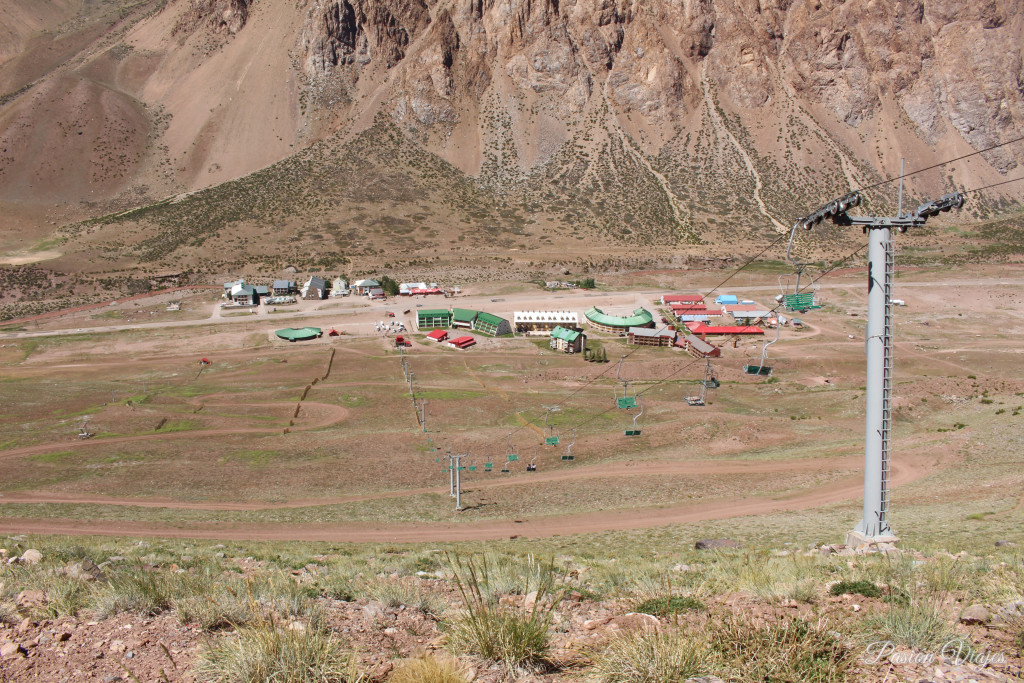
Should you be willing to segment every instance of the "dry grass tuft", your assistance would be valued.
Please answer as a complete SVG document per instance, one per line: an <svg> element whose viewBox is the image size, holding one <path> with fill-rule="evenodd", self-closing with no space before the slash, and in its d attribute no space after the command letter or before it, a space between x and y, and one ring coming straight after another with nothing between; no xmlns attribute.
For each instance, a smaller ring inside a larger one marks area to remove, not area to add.
<svg viewBox="0 0 1024 683"><path fill-rule="evenodd" d="M397 666L389 679L389 683L466 683L469 679L467 668L456 660L451 658L442 658L425 654L418 657L406 660Z"/></svg>
<svg viewBox="0 0 1024 683"><path fill-rule="evenodd" d="M771 681L798 681L810 683L829 683L846 680L853 657L850 647L822 621L811 622L798 617L784 616L774 621L758 623L743 615L727 615L709 622L707 636L724 670L731 670L743 680Z"/></svg>
<svg viewBox="0 0 1024 683"><path fill-rule="evenodd" d="M240 629L235 635L221 637L210 641L200 653L196 669L200 679L212 683L239 683L255 681L272 681L284 683L362 683L368 679L357 671L354 655L344 652L333 635L318 630L296 631L278 628L266 622L257 626Z"/></svg>
<svg viewBox="0 0 1024 683"><path fill-rule="evenodd" d="M549 631L556 609L562 598L562 591L558 586L561 577L557 576L552 563L539 563L539 577L533 588L536 592L533 605L520 607L503 602L493 591L488 590L492 569L486 557L475 560L464 561L456 557L451 559L453 578L463 602L464 611L451 621L448 634L449 644L457 651L474 654L503 664L508 671L540 671L549 665L550 638Z"/></svg>
<svg viewBox="0 0 1024 683"><path fill-rule="evenodd" d="M879 615L869 617L865 624L872 640L890 641L896 645L913 649L926 650L942 644L956 637L950 620L937 605L929 601L915 600L905 604L891 604L885 612Z"/></svg>
<svg viewBox="0 0 1024 683"><path fill-rule="evenodd" d="M711 672L713 656L706 642L701 639L691 639L678 630L657 631L648 629L626 632L612 639L606 648L594 656L594 669L601 683L673 683Z"/></svg>

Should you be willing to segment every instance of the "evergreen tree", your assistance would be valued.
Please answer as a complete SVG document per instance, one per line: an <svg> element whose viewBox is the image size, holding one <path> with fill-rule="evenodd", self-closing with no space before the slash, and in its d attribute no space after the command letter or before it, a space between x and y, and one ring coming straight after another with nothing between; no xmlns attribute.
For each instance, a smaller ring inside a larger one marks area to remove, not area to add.
<svg viewBox="0 0 1024 683"><path fill-rule="evenodd" d="M398 295L400 290L399 285L394 279L386 275L381 275L378 279L383 290L386 296L393 297Z"/></svg>

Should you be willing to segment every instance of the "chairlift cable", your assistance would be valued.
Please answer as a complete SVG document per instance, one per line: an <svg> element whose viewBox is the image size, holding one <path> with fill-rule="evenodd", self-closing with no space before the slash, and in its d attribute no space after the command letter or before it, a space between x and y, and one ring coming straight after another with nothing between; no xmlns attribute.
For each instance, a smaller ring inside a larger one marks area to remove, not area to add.
<svg viewBox="0 0 1024 683"><path fill-rule="evenodd" d="M701 361L703 359L694 359L694 360L678 368L662 378L649 385L641 391L637 392L637 396L641 396L645 393L666 382L676 375ZM856 250L834 262L832 266L824 271L807 285L809 287L847 261L865 248L864 244ZM577 424L574 428L578 429L591 422L607 414L616 411L617 407L609 408L597 413ZM768 312L777 312L780 305L775 305L777 306Z"/></svg>
<svg viewBox="0 0 1024 683"><path fill-rule="evenodd" d="M705 295L705 299L709 297L742 271L788 236L784 232L752 257L748 258L744 263L734 270L724 279L709 290ZM579 387L575 389L553 406L560 407L608 373L613 366L609 364L606 368ZM640 346L625 353L620 361L625 360L638 351ZM527 428L526 424L513 429L512 435ZM667 330L669 326L667 322L663 327L657 328L657 333ZM686 364L683 369L693 364Z"/></svg>
<svg viewBox="0 0 1024 683"><path fill-rule="evenodd" d="M885 180L869 185L858 188L851 191L863 191L872 189L910 176L930 170L974 156L981 154L1024 140L1024 135L1014 139L993 145L987 148L975 151L961 156L908 172L904 173L900 176L891 177Z"/></svg>
<svg viewBox="0 0 1024 683"><path fill-rule="evenodd" d="M995 187L1019 181L1024 180L1024 177L1022 177L1013 179L999 182L988 185L981 187L969 190L965 190L961 192L963 194L980 192L981 191Z"/></svg>

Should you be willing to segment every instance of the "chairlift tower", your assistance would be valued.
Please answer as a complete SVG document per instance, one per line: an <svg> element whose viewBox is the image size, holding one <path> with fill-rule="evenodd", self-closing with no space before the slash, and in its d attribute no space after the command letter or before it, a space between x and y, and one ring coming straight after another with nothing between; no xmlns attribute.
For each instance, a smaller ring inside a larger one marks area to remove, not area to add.
<svg viewBox="0 0 1024 683"><path fill-rule="evenodd" d="M462 459L464 458L469 454L463 454L459 456L451 456L455 471L455 508L456 512L462 512L462 470L465 469L462 464Z"/></svg>
<svg viewBox="0 0 1024 683"><path fill-rule="evenodd" d="M841 226L860 226L868 236L869 277L868 282L868 316L865 342L867 366L866 389L864 498L862 519L851 533L849 542L895 540L889 520L889 492L891 441L893 350L892 307L892 292L894 276L894 256L892 229L904 232L911 227L922 227L929 217L964 206L963 193L951 193L919 206L911 212L902 212L902 161L897 216L848 216L847 210L861 204L861 195L857 190L835 200L793 224L793 234L799 226L809 230L826 218Z"/></svg>

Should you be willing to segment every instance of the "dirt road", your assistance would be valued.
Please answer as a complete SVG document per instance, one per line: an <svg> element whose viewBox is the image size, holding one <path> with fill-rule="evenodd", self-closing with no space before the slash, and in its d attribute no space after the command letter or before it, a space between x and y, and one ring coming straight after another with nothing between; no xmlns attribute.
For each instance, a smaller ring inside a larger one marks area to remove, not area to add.
<svg viewBox="0 0 1024 683"><path fill-rule="evenodd" d="M72 450L86 446L122 444L156 440L187 439L232 435L257 435L280 434L282 429L286 426L293 432L319 429L337 424L348 418L349 412L344 406L308 401L302 401L303 406L323 409L327 414L324 418L312 423L292 426L285 425L274 428L229 428L162 432L96 439L85 439L65 440L0 451L0 459L4 459L67 450ZM280 407L281 403L218 403L216 407Z"/></svg>
<svg viewBox="0 0 1024 683"><path fill-rule="evenodd" d="M454 300L445 299L432 302L429 298L375 302L368 308L363 296L344 300L316 302L317 308L276 313L273 317L274 327L288 326L284 321L309 323L334 324L350 315L357 318L344 324L371 336L373 321L383 319L385 311L400 306L420 305L426 307L457 305L463 308L486 311L512 319L513 310L585 309L594 306L630 311L639 306L652 307L651 301L664 294L663 288L618 292L573 291L569 293L531 292L510 294L495 298L488 296L461 296ZM250 324L255 318L268 323L266 316L247 316L221 317L219 307L215 304L210 318L191 320L168 321L55 330L23 331L0 333L0 340L13 340L65 335L70 333L87 334L136 330ZM991 278L960 281L899 282L899 288L926 288L1024 286L1024 278ZM778 285L730 287L732 293L778 293ZM819 285L819 289L850 289L859 285L848 283L826 283Z"/></svg>
<svg viewBox="0 0 1024 683"><path fill-rule="evenodd" d="M455 524L418 524L346 523L342 525L306 524L301 525L210 523L189 526L134 522L115 522L60 519L0 519L0 531L7 533L86 534L239 540L275 540L349 542L433 542L491 540L514 537L541 538L564 535L650 528L668 525L808 509L857 499L862 493L863 480L859 474L786 496L764 497L737 497L684 505L617 511L606 511L513 520L488 520ZM820 469L829 465L805 461L792 461L777 463L734 461L700 462L618 463L540 475L550 481L609 475L616 472L655 473L764 472ZM892 486L898 486L917 480L935 470L935 456L907 456L893 463ZM147 502L141 506L193 508L204 504ZM523 481L505 480L487 484L491 486L517 485ZM851 464L860 458L845 458L832 461L830 465ZM65 498L58 502L94 502L90 499ZM427 489L428 492L444 492L444 489ZM394 494L409 495L411 490Z"/></svg>

